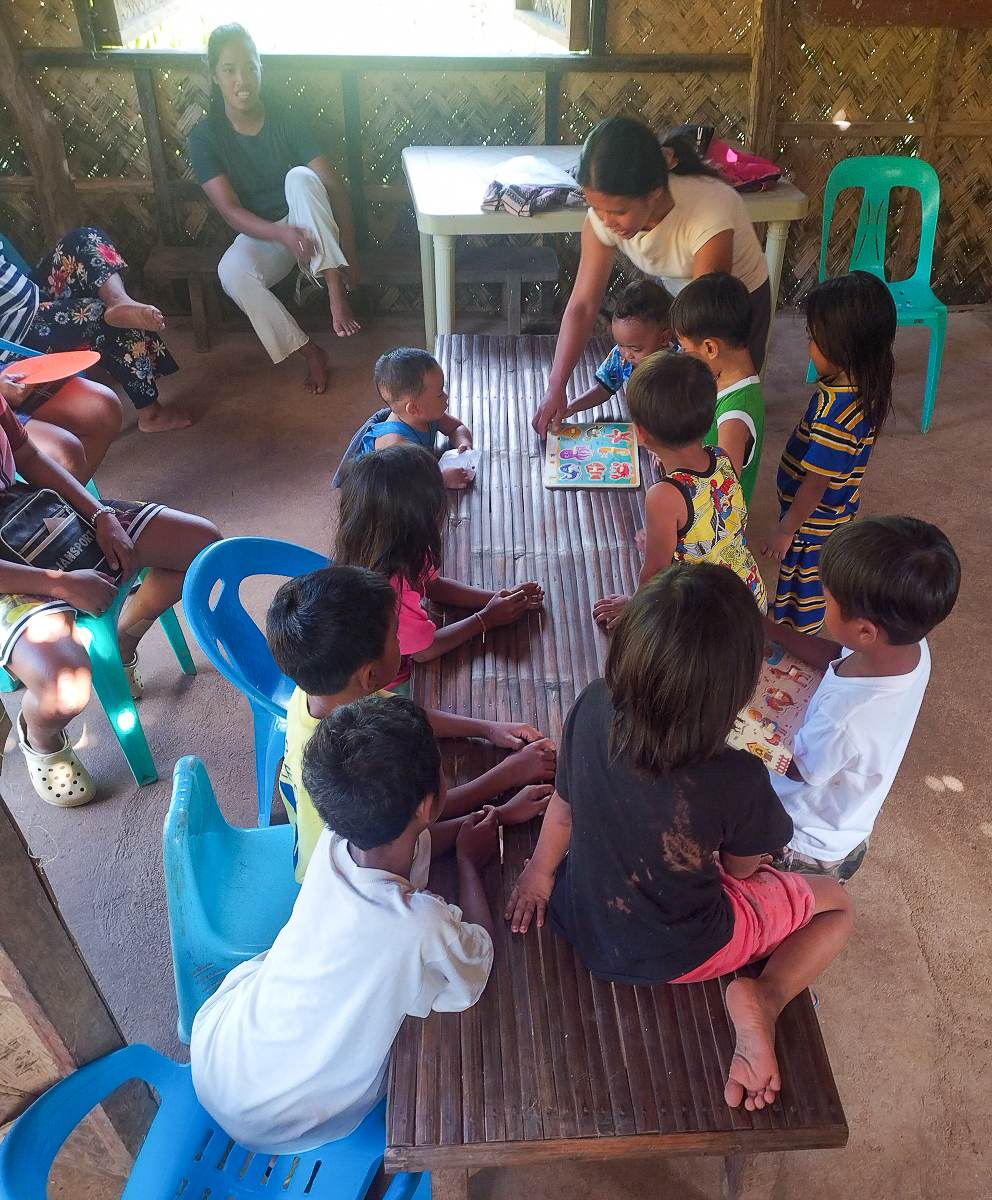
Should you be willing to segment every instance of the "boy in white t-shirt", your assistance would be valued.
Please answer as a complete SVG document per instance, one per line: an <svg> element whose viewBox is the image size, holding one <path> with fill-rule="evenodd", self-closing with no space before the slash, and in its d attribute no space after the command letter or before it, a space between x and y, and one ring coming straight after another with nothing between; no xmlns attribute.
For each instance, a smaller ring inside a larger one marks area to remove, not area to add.
<svg viewBox="0 0 992 1200"><path fill-rule="evenodd" d="M228 1134L248 1148L268 1154L299 1153L350 1134L384 1097L390 1049L406 1016L467 1009L481 997L493 962L492 922L478 870L498 849L498 825L492 809L434 825L446 799L438 745L424 712L408 699L370 696L338 708L321 722L306 748L303 767L305 784L328 827L319 839L291 917L270 950L235 968L195 1016L190 1048L193 1083L200 1102ZM455 846L462 910L425 890L430 858Z"/></svg>
<svg viewBox="0 0 992 1200"><path fill-rule="evenodd" d="M861 865L874 823L899 768L918 716L930 673L930 656L925 635L949 615L957 598L961 567L948 538L935 526L908 516L869 517L840 527L826 540L819 565L826 603L825 627L834 640L807 635L769 621L769 636L805 662L825 672L795 739L793 761L786 776L772 774L772 783L794 824L794 837L774 865L781 869L829 875L845 883Z"/></svg>

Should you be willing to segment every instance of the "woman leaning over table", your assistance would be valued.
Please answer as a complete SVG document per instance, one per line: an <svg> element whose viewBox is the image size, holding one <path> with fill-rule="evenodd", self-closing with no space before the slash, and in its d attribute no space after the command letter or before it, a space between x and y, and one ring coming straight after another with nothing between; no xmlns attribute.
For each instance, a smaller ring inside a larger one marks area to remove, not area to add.
<svg viewBox="0 0 992 1200"><path fill-rule="evenodd" d="M211 77L210 112L190 134L189 147L194 175L221 216L238 234L219 264L218 273L223 289L245 312L274 363L299 351L309 368L303 387L312 394L325 392L329 357L303 330L269 289L298 265L306 272L327 282L334 333L343 338L360 330L346 294L358 281L354 258L353 218L347 193L338 181L318 137L308 122L264 96L261 86L261 64L254 42L242 25L232 24L214 28L208 39L207 56Z"/></svg>
<svg viewBox="0 0 992 1200"><path fill-rule="evenodd" d="M771 314L771 299L767 264L741 197L700 160L672 160L651 129L630 117L610 117L597 124L584 144L577 177L590 206L581 236L581 254L576 282L563 317L547 392L532 424L542 436L559 427L566 407L566 385L593 330L605 294L618 249L639 269L651 276L688 280L715 271L727 271L742 279L752 297L752 323L749 347L756 369L761 369Z"/></svg>

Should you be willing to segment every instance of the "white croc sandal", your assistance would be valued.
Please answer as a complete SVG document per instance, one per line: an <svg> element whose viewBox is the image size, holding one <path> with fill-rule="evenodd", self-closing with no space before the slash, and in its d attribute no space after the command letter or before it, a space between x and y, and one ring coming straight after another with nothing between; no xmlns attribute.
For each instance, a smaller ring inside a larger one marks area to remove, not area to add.
<svg viewBox="0 0 992 1200"><path fill-rule="evenodd" d="M18 741L27 763L30 780L35 790L43 800L52 805L65 808L80 806L92 801L97 794L94 781L73 750L67 734L63 730L63 746L57 752L41 753L34 750L28 745L23 717L19 714L17 722Z"/></svg>
<svg viewBox="0 0 992 1200"><path fill-rule="evenodd" d="M137 652L130 663L123 663L132 699L136 701L142 697L145 688L145 684L139 669Z"/></svg>

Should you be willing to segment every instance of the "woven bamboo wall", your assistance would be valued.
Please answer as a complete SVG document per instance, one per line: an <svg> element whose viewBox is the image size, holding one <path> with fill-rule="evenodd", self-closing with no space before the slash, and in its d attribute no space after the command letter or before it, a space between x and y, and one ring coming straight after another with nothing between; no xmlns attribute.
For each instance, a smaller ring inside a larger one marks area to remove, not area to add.
<svg viewBox="0 0 992 1200"><path fill-rule="evenodd" d="M796 300L815 277L820 234L819 198L831 166L844 156L871 153L919 154L934 163L942 182L942 206L935 260L936 291L948 303L992 302L992 250L987 233L992 181L992 113L992 34L905 28L861 29L817 27L804 16L799 0L610 0L606 49L613 54L764 53L758 67L778 79L773 150L782 167L811 198L810 216L791 228L782 293L785 302ZM370 238L377 243L414 246L416 233L410 207L401 203L400 149L414 143L535 144L544 140L545 76L536 72L380 72L358 77L362 167ZM105 225L136 264L161 237L136 90L130 70L103 67L41 68L36 74L62 126L85 217ZM568 72L562 76L558 127L561 141L578 143L600 117L620 111L641 116L656 128L695 119L714 125L726 140L747 140L752 101L748 74L712 71L689 74ZM184 141L206 106L206 80L197 70L156 70L155 85L170 176L189 177ZM9 120L0 108L0 225L31 255L42 248L25 162ZM280 83L279 90L293 106L317 114L341 174L348 177L342 80L338 72L309 70ZM67 46L80 44L72 0L10 0L24 45ZM187 202L177 212L183 237L210 243L228 236L215 214L203 203ZM917 208L911 203L892 210L893 265L897 270L911 260ZM834 232L840 243L853 232L854 208L848 204L840 210ZM781 11L779 26L758 38L757 12ZM851 124L846 133L834 122L842 117ZM396 292L397 304L413 300Z"/></svg>

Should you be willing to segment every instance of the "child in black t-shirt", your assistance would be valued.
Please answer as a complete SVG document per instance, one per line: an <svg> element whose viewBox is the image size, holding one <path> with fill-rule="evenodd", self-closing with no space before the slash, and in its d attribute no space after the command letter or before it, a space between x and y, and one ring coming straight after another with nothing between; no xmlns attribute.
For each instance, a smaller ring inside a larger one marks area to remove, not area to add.
<svg viewBox="0 0 992 1200"><path fill-rule="evenodd" d="M738 1040L725 1091L728 1104L754 1110L772 1102L781 1085L774 1049L775 1022L782 1008L827 966L847 941L854 915L844 889L832 879L783 874L769 866L772 852L791 838L791 824L759 759L724 744L735 718L757 686L764 643L763 620L746 584L723 566L700 563L674 565L640 589L617 620L604 676L582 691L568 716L559 753L556 785L533 857L517 881L506 912L514 932L525 932L534 917L540 927L548 909L555 929L573 943L591 972L624 983L694 982L714 978L771 955L760 977L731 980L725 998Z"/></svg>

